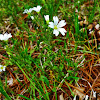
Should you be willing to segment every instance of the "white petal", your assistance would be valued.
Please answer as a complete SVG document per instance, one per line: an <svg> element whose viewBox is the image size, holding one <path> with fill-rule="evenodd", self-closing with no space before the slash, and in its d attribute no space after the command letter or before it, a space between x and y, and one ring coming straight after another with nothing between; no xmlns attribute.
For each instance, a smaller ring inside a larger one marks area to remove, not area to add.
<svg viewBox="0 0 100 100"><path fill-rule="evenodd" d="M58 24L57 26L58 28L61 27L65 26L66 24L65 20L61 20Z"/></svg>
<svg viewBox="0 0 100 100"><path fill-rule="evenodd" d="M9 35L8 33L8 38L11 38L12 37L11 32Z"/></svg>
<svg viewBox="0 0 100 100"><path fill-rule="evenodd" d="M33 7L33 10L36 11L38 9L35 7Z"/></svg>
<svg viewBox="0 0 100 100"><path fill-rule="evenodd" d="M6 33L4 35L0 35L0 40L7 40L12 37L11 32L10 34Z"/></svg>
<svg viewBox="0 0 100 100"><path fill-rule="evenodd" d="M3 36L4 35L0 34L0 40L3 40Z"/></svg>
<svg viewBox="0 0 100 100"><path fill-rule="evenodd" d="M3 37L3 40L7 40L8 38L8 34L6 32Z"/></svg>
<svg viewBox="0 0 100 100"><path fill-rule="evenodd" d="M4 37L8 35L7 31L4 35Z"/></svg>
<svg viewBox="0 0 100 100"><path fill-rule="evenodd" d="M55 16L53 17L54 23L54 25L57 25L59 20L57 16Z"/></svg>
<svg viewBox="0 0 100 100"><path fill-rule="evenodd" d="M44 15L45 20L48 21L49 21L49 15Z"/></svg>
<svg viewBox="0 0 100 100"><path fill-rule="evenodd" d="M59 28L58 31L60 31L63 36L64 36L67 31L63 28Z"/></svg>
<svg viewBox="0 0 100 100"><path fill-rule="evenodd" d="M42 7L38 5L37 7L33 7L32 9L37 12L39 12Z"/></svg>
<svg viewBox="0 0 100 100"><path fill-rule="evenodd" d="M31 8L27 11L31 13L33 9L34 8Z"/></svg>
<svg viewBox="0 0 100 100"><path fill-rule="evenodd" d="M49 22L49 26L50 28L54 28L54 23L53 22Z"/></svg>
<svg viewBox="0 0 100 100"><path fill-rule="evenodd" d="M42 7L38 5L37 8L39 11Z"/></svg>
<svg viewBox="0 0 100 100"><path fill-rule="evenodd" d="M98 23L95 27L98 31L99 29L99 25Z"/></svg>
<svg viewBox="0 0 100 100"><path fill-rule="evenodd" d="M0 72L2 72L2 69L0 69Z"/></svg>
<svg viewBox="0 0 100 100"><path fill-rule="evenodd" d="M28 9L25 9L23 13L23 14L28 13Z"/></svg>
<svg viewBox="0 0 100 100"><path fill-rule="evenodd" d="M6 68L6 66L2 66L5 68Z"/></svg>
<svg viewBox="0 0 100 100"><path fill-rule="evenodd" d="M3 40L8 40L8 38L6 37L4 37Z"/></svg>
<svg viewBox="0 0 100 100"><path fill-rule="evenodd" d="M3 71L5 71L5 68L3 68Z"/></svg>
<svg viewBox="0 0 100 100"><path fill-rule="evenodd" d="M30 16L33 21L34 17L35 16Z"/></svg>
<svg viewBox="0 0 100 100"><path fill-rule="evenodd" d="M91 31L91 29L88 30Z"/></svg>
<svg viewBox="0 0 100 100"><path fill-rule="evenodd" d="M11 34L5 33L4 36L4 40L8 40L11 36L12 38Z"/></svg>
<svg viewBox="0 0 100 100"><path fill-rule="evenodd" d="M54 29L53 34L55 34L55 36L58 36L59 35L59 31Z"/></svg>

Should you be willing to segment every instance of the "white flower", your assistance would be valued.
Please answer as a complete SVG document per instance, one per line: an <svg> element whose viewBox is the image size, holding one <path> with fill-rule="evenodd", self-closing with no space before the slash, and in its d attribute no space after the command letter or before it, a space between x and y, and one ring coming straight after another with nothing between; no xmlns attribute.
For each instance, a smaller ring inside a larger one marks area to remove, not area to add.
<svg viewBox="0 0 100 100"><path fill-rule="evenodd" d="M24 10L23 14L28 13L26 14L30 14L32 12L33 8L28 9L30 10L26 9Z"/></svg>
<svg viewBox="0 0 100 100"><path fill-rule="evenodd" d="M59 30L63 36L64 36L67 31L63 28L60 27L62 27L66 25L66 24L65 20L62 20L58 23L59 20L57 16L54 16L53 18L54 24L53 22L49 22L49 27L54 29L53 34L55 34L55 36L58 36L59 34Z"/></svg>
<svg viewBox="0 0 100 100"><path fill-rule="evenodd" d="M48 21L49 21L49 15L44 15L45 20Z"/></svg>
<svg viewBox="0 0 100 100"><path fill-rule="evenodd" d="M95 27L98 31L99 29L99 25L98 23Z"/></svg>
<svg viewBox="0 0 100 100"><path fill-rule="evenodd" d="M10 34L6 33L3 35L4 34L0 34L0 40L7 40L12 37L11 32Z"/></svg>
<svg viewBox="0 0 100 100"><path fill-rule="evenodd" d="M4 66L0 65L0 72L5 71L6 66Z"/></svg>
<svg viewBox="0 0 100 100"><path fill-rule="evenodd" d="M32 9L37 12L39 13L41 8L42 8L42 7L38 5L37 7L33 7Z"/></svg>
<svg viewBox="0 0 100 100"><path fill-rule="evenodd" d="M33 21L34 17L35 16L30 16Z"/></svg>
<svg viewBox="0 0 100 100"><path fill-rule="evenodd" d="M47 25L49 22L49 15L44 15L45 21L46 19Z"/></svg>

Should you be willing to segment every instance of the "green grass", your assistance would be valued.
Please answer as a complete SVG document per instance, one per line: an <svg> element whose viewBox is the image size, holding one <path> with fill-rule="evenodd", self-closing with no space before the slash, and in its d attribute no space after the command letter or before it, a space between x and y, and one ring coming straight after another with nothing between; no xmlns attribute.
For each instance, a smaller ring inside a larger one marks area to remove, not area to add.
<svg viewBox="0 0 100 100"><path fill-rule="evenodd" d="M16 0L12 2L12 0L4 0L2 1L0 0L0 26L3 26L5 33L6 31L6 23L3 22L7 19L9 19L10 20L6 22L12 27L11 33L14 36L8 41L0 41L0 51L4 51L7 53L2 55L7 58L9 59L6 59L0 58L0 63L4 62L8 69L12 68L15 66L19 68L11 73L16 74L20 74L21 71L26 78L28 82L28 83L24 80L25 81L27 86L23 85L17 77L15 77L19 82L20 85L26 90L29 95L29 97L23 94L13 94L14 93L12 89L7 84L7 76L9 72L8 71L2 72L5 73L5 86L2 86L2 82L0 82L0 92L4 95L7 100L11 100L11 98L15 98L16 100L20 97L25 98L25 100L50 100L52 95L53 97L55 94L55 100L58 100L57 93L57 87L62 90L66 92L67 91L63 90L62 86L63 85L59 86L60 82L63 82L60 84L65 84L68 88L72 96L74 97L74 95L73 91L69 85L67 83L71 84L72 85L80 79L80 77L78 77L78 71L81 66L77 67L80 63L85 57L85 56L80 60L75 60L80 51L81 52L82 52L84 56L86 53L94 54L98 55L97 51L94 52L92 47L85 46L86 40L88 40L87 32L80 32L80 27L78 23L79 22L78 17L79 13L75 13L76 8L75 7L78 7L78 10L81 11L81 5L88 0L78 0L81 2L79 3L75 0L74 3L69 0L65 1L65 0L32 0ZM58 16L60 20L66 20L68 27L66 27L67 31L66 36L61 36L61 33L60 35L56 37L53 33L53 29L49 28L44 18L44 15L49 15L50 17L50 21L53 21L53 16ZM91 11L86 15L89 19L88 18L89 23L91 23L96 20L95 19L95 13L99 13L97 14L100 15L100 10L98 10L100 4L99 0L95 0L93 6L88 8ZM24 10L30 8L35 7L39 5L43 7L38 15L35 11L32 11L29 16L24 19L25 15L23 13ZM33 26L32 30L34 30L34 32L30 30L28 25L30 20L31 21L31 25ZM19 31L18 31L13 32L12 30L16 27L18 27ZM30 15L33 15L34 16L34 20L30 19ZM0 29L0 34L2 34L2 29ZM74 41L74 47L71 46ZM12 93L14 97L9 97L11 96ZM68 75L69 76L65 77L67 73ZM99 20L97 16L96 15L97 20ZM76 6L73 8L72 5ZM84 28L87 29L87 26ZM80 47L79 49L78 47L79 45ZM83 49L81 49L82 46Z"/></svg>

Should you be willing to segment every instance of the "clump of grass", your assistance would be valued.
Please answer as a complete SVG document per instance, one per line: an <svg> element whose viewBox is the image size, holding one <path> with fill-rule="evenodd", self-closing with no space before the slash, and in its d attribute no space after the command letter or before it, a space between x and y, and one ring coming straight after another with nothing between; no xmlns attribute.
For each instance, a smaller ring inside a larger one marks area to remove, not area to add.
<svg viewBox="0 0 100 100"><path fill-rule="evenodd" d="M87 5L86 0L73 1L67 0L68 1L60 0L61 1L53 0L47 0L49 1L41 0L26 0L22 1L18 0L12 2L11 0L7 1L3 0L0 10L1 13L0 18L2 19L0 32L1 34L6 32L11 33L12 36L13 37L6 41L0 41L0 57L1 64L7 66L6 71L1 73L2 78L0 84L7 84L4 86L0 85L0 91L8 100L15 99L23 99L32 100L30 99L39 100L58 100L63 93L63 98L71 98L73 99L75 95L79 95L74 92L76 88L78 92L81 91L84 96L89 95L90 98L93 93L89 94L84 87L84 91L81 90L81 84L80 80L86 77L87 81L93 80L91 76L91 70L90 65L98 64L99 57L95 57L95 55L98 55L98 49L94 50L95 47L85 44L88 40L87 26L85 26L85 31L80 31L80 26L78 16L83 9L81 9L82 3ZM99 5L97 0L91 3L93 5L87 9L92 9L91 14L87 13L89 23L95 20L95 12L98 12L100 14L96 9ZM53 21L54 16L58 16L59 20L58 24L53 23L54 27L49 28L50 23L46 22L44 15L49 15L49 22ZM61 20L68 24L61 25L65 27L57 27ZM55 32L53 31L60 28L63 28L63 32L60 31L58 35L56 35L57 31ZM37 7L38 6L42 7L38 13L33 7ZM87 59L89 54L92 55L91 59ZM10 77L14 81L9 84ZM87 65L90 72L88 75L87 71ZM93 74L97 79L99 74L95 76L94 72ZM80 71L83 74L80 77ZM88 80L88 76L91 77L90 80ZM28 10L32 7L32 11ZM25 9L28 9L27 12L25 12ZM97 82L95 81L93 85L94 85ZM93 60L93 56L96 58ZM61 34L64 32L66 34ZM2 96L3 100L5 98ZM84 11L82 14L84 15ZM83 70L86 69L86 71ZM88 64L89 61L89 66Z"/></svg>

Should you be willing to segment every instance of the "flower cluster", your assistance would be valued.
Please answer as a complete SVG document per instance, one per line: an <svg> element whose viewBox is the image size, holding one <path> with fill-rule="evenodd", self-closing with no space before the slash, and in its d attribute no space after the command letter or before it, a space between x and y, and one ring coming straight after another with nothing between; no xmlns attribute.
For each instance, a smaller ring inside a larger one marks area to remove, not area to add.
<svg viewBox="0 0 100 100"><path fill-rule="evenodd" d="M37 12L40 12L40 10L42 7L38 5L37 7L30 8L29 10L27 9L24 10L23 14L28 13L26 14L30 14L33 10Z"/></svg>
<svg viewBox="0 0 100 100"><path fill-rule="evenodd" d="M37 7L30 8L29 10L27 9L24 10L23 14L25 14L26 12L26 14L30 15L30 14L33 10L37 12L38 14L40 11L40 10L42 7L38 5ZM30 16L33 21L34 17L35 16Z"/></svg>
<svg viewBox="0 0 100 100"><path fill-rule="evenodd" d="M24 10L23 14L28 13L26 14L30 14L33 10L31 7L29 10L27 9Z"/></svg>
<svg viewBox="0 0 100 100"><path fill-rule="evenodd" d="M55 22L49 22L49 15L44 15L44 17L46 21L46 23L49 25L47 26L54 29L53 32L54 35L56 36L60 35L59 34L60 31L63 36L64 36L67 31L63 28L61 27L64 27L66 24L65 20L63 20L59 21L58 17L56 16L53 17L53 21ZM33 10L37 12L38 14L40 11L40 10L42 7L38 5L37 7L30 8L29 10L27 9L24 10L23 14L25 14L26 13L30 15L30 14ZM5 40L5 41L12 37L11 33L8 34L7 32L4 34L0 34L0 40ZM4 66L0 65L0 72L3 71L5 71L6 66ZM34 17L35 16L30 16L33 21ZM98 26L97 25L97 27L98 27Z"/></svg>
<svg viewBox="0 0 100 100"><path fill-rule="evenodd" d="M5 71L6 66L0 65L0 72Z"/></svg>
<svg viewBox="0 0 100 100"><path fill-rule="evenodd" d="M44 19L45 18L47 24L49 24L49 27L55 29L53 30L53 34L55 34L55 36L58 36L60 31L63 36L64 36L67 31L63 28L61 27L64 27L66 24L65 20L61 20L59 23L59 20L57 16L54 16L53 19L54 22L49 22L49 15L44 15ZM42 7L38 5L39 6L31 8L28 10L29 9L25 9L23 13L25 13L30 14L32 11L33 10L37 12L38 14L40 11L40 10ZM32 16L30 16L33 21L34 17Z"/></svg>

